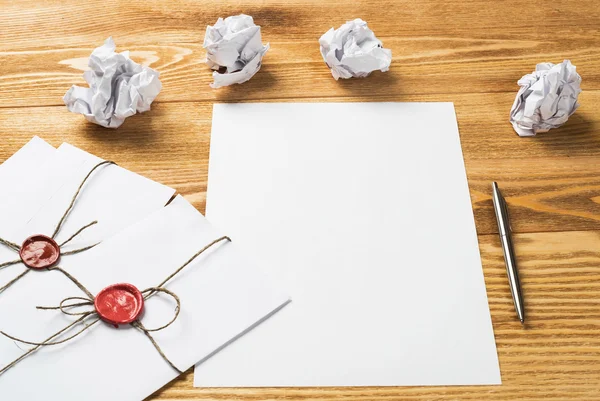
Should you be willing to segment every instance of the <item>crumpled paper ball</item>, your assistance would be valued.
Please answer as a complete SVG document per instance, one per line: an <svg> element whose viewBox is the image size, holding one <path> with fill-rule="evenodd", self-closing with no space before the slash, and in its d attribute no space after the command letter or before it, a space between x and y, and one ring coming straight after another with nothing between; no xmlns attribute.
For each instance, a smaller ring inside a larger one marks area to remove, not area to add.
<svg viewBox="0 0 600 401"><path fill-rule="evenodd" d="M114 40L110 36L104 44L93 51L88 62L90 69L82 74L89 85L89 89L73 85L62 99L71 112L83 114L87 120L107 128L118 128L127 117L150 110L150 106L162 88L158 72L148 67L142 66L129 58L129 52L116 53Z"/></svg>
<svg viewBox="0 0 600 401"><path fill-rule="evenodd" d="M576 72L576 68L568 59L559 64L545 63L537 64L535 71L522 77L517 83L522 87L518 92L510 113L510 121L519 136L534 136L539 132L546 132L550 129L558 127L566 122L579 106L577 102L578 96L581 92L580 86L581 82L581 76Z"/></svg>
<svg viewBox="0 0 600 401"><path fill-rule="evenodd" d="M392 58L391 50L383 48L382 43L368 27L366 22L361 19L356 19L346 23L336 30L332 28L319 38L321 54L335 79L368 76L372 71L379 70L383 72L388 71Z"/></svg>
<svg viewBox="0 0 600 401"><path fill-rule="evenodd" d="M219 18L214 26L207 26L203 47L207 50L207 63L211 69L218 70L213 72L214 82L209 85L213 88L231 85L236 83L240 84L247 81L259 71L263 57L269 48L269 43L263 46L261 40L261 27L254 24L252 16L241 14L237 16L231 16L224 19Z"/></svg>

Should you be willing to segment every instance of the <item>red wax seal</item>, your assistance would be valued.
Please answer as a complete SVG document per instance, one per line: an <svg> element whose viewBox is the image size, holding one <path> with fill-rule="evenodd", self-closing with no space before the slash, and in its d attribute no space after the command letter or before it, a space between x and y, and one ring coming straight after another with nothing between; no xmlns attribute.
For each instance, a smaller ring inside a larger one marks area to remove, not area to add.
<svg viewBox="0 0 600 401"><path fill-rule="evenodd" d="M142 293L134 286L130 284L123 283L111 285L99 292L95 298L94 303L96 311L101 319L117 327L120 324L128 324L136 321L143 309L144 303L144 299Z"/></svg>
<svg viewBox="0 0 600 401"><path fill-rule="evenodd" d="M60 249L57 243L51 238L44 235L33 235L25 240L21 247L19 252L21 259L26 266L33 269L41 269L50 267L56 263L60 256Z"/></svg>

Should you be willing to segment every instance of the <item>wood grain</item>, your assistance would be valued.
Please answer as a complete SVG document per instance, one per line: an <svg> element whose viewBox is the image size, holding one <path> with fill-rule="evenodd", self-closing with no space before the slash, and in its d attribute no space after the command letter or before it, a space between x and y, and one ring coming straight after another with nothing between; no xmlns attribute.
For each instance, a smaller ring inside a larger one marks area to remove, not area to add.
<svg viewBox="0 0 600 401"><path fill-rule="evenodd" d="M317 401L408 400L600 400L600 91L600 9L597 0L552 2L467 0L453 3L439 0L360 0L342 3L317 0L108 0L100 3L89 0L0 0L0 161L5 159L36 134L56 145L66 141L172 187L204 211L212 106L213 102L249 101L446 101L455 102L504 385L492 387L321 388L298 389L193 389L191 371L150 398L164 400L313 400ZM102 129L67 111L60 99L72 84L84 84L82 76L90 52L112 34L120 50L131 50L133 59L160 70L164 88L150 112L131 118L117 131ZM518 138L508 123L508 113L518 87L516 81L541 61L558 61L570 58L583 76L581 107L565 126L534 138ZM262 26L263 41L272 44L260 72L246 84L214 91L207 86L211 81L202 45L205 27L221 17L244 12ZM335 82L320 57L317 40L327 30L357 16L365 19L394 55L391 70L365 79ZM491 180L497 180L507 196L516 234L516 251L520 264L529 321L524 329L516 321L499 246L489 190Z"/></svg>
<svg viewBox="0 0 600 401"><path fill-rule="evenodd" d="M94 2L76 0L54 1L23 0L15 2L4 1L0 30L4 35L0 45L0 64L4 70L0 82L0 107L62 104L62 97L71 85L84 83L81 75L90 52L112 34L120 50L131 50L133 58L159 70L165 87L157 101L192 101L232 99L243 100L357 96L392 96L405 93L517 92L516 81L542 61L558 62L570 57L584 78L583 89L600 89L600 34L596 25L600 18L597 0L585 0L556 3L552 7L516 1L502 1L502 7L490 5L488 0L474 0L442 4L439 0L403 0L374 2L378 6L370 6L368 1L346 2L341 8L335 2L317 1L233 1L209 0L201 2L177 0L174 7L171 0L154 1L150 7L146 1L104 1L101 13ZM252 15L263 30L263 40L272 43L261 70L248 84L219 90L210 90L211 73L204 63L205 53L201 46L206 25L214 23L218 17L242 12ZM394 55L389 73L376 73L367 80L335 82L320 56L318 38L327 30L357 16L364 17Z"/></svg>
<svg viewBox="0 0 600 401"><path fill-rule="evenodd" d="M516 321L499 241L495 235L479 236L480 246L489 301L501 366L503 384L499 386L467 387L344 388L274 389L191 389L193 375L188 373L161 392L156 394L156 400L228 400L232 399L255 400L273 400L283 398L287 400L342 400L346 401L383 400L594 400L600 399L600 335L600 267L600 231L519 234L514 239L520 265L523 290L526 295L526 310L528 317L525 329Z"/></svg>
<svg viewBox="0 0 600 401"><path fill-rule="evenodd" d="M531 138L519 138L506 119L514 95L507 93L478 94L406 95L395 98L404 101L453 101L456 107L478 233L485 234L497 232L491 199L490 182L497 179L507 197L513 219L513 229L517 232L531 232L600 229L600 133L596 121L600 121L600 91L588 91L581 95L582 106L568 123L550 134ZM128 119L118 131L108 130L89 123L79 115L71 113L63 106L27 108L0 108L0 158L6 158L20 147L33 135L38 135L57 146L64 141L89 150L105 158L117 161L125 167L175 188L198 208L204 210L208 171L207 165L210 137L212 102L155 103L151 111ZM364 101L373 99L361 97L307 99L313 101ZM398 126L399 134L404 134Z"/></svg>

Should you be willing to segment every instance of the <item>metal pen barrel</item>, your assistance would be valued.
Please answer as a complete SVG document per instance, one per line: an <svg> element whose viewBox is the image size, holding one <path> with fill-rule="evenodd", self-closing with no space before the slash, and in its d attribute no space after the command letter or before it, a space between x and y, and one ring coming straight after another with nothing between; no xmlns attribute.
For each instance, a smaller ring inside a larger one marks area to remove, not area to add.
<svg viewBox="0 0 600 401"><path fill-rule="evenodd" d="M496 182L492 182L493 196L493 200L494 208L498 224L500 238L510 287L511 292L517 315L522 324L524 323L525 315L523 298L513 245L511 236L511 232L507 206L505 201L500 192Z"/></svg>

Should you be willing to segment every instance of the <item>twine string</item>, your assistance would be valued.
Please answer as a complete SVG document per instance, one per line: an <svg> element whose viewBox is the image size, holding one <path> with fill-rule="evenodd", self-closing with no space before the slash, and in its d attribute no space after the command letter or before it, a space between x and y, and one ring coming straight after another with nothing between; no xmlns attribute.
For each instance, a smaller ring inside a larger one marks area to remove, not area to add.
<svg viewBox="0 0 600 401"><path fill-rule="evenodd" d="M179 373L183 373L183 371L176 367L173 363L164 353L153 337L150 333L138 319L137 321L133 322L132 326L137 328L143 332L153 345L162 358L175 370Z"/></svg>
<svg viewBox="0 0 600 401"><path fill-rule="evenodd" d="M4 367L0 371L0 376L21 361L36 351L48 342L52 341L55 338L67 331L72 327L84 321L87 316L82 316L66 327L49 337L43 342L28 351ZM9 336L5 332L0 331L0 335L1 334L16 341L23 342L19 339Z"/></svg>
<svg viewBox="0 0 600 401"><path fill-rule="evenodd" d="M0 244L2 244L18 252L20 250L20 246L10 241L0 238Z"/></svg>
<svg viewBox="0 0 600 401"><path fill-rule="evenodd" d="M154 329L150 329L144 328L144 331L150 332L154 332L162 330L168 327L175 322L178 317L180 312L181 304L180 300L178 296L172 292L164 288L158 287L151 287L141 292L143 294L149 292L155 293L160 292L164 293L172 297L176 302L176 306L174 316L171 321L164 325ZM148 299L145 296L144 299Z"/></svg>
<svg viewBox="0 0 600 401"><path fill-rule="evenodd" d="M59 310L63 313L70 316L81 316L72 323L51 336L42 342L34 342L15 337L0 330L0 334L14 341L35 346L0 370L0 375L2 374L41 347L49 345L56 345L64 343L78 336L85 331L101 320L96 310L83 312L72 312L68 309L86 306L90 306L94 304L94 297L89 290L74 277L58 266L47 269L51 271L55 270L60 272L68 278L83 292L89 297L68 297L62 300L58 306L51 307L43 306L38 306L37 309L46 310ZM155 287L150 287L141 292L146 300L158 293L163 293L172 297L176 302L174 317L167 323L159 328L147 329L140 320L133 321L131 325L143 332L153 345L162 358L175 370L180 373L184 373L172 363L164 353L151 334L151 332L156 332L165 329L174 323L180 314L181 306L180 298L173 292L163 287L166 283L172 279L186 267L195 259L208 249L220 242L226 240L231 241L229 237L223 236L213 241L204 247L170 275L160 284ZM58 341L51 341L67 331L77 324L83 322L92 315L95 319L73 335ZM67 303L70 301L82 301L80 302ZM23 275L30 271L27 269Z"/></svg>
<svg viewBox="0 0 600 401"><path fill-rule="evenodd" d="M60 248L61 248L75 238L82 232L86 229L98 223L98 221L94 221L86 225L81 228L65 241L60 244L59 247Z"/></svg>
<svg viewBox="0 0 600 401"><path fill-rule="evenodd" d="M0 270L1 270L9 266L20 263L21 261L21 259L17 259L19 260L15 260L6 262L0 264Z"/></svg>
<svg viewBox="0 0 600 401"><path fill-rule="evenodd" d="M72 281L81 291L85 293L88 297L86 300L93 300L94 298L93 294L82 284L74 277L69 273L57 265L56 267L52 267L48 269L52 271L55 270L60 272ZM70 299L74 297L68 297L70 298L64 298L66 299Z"/></svg>
<svg viewBox="0 0 600 401"><path fill-rule="evenodd" d="M52 234L51 238L55 239L62 227L66 219L70 212L73 208L76 200L83 187L89 178L95 170L104 165L111 165L115 164L114 162L106 160L108 161L103 161L97 164L90 170L81 183L78 188L76 192L72 198L70 203L60 220L55 229L53 234Z"/></svg>
<svg viewBox="0 0 600 401"><path fill-rule="evenodd" d="M89 178L96 169L104 165L114 165L115 163L111 161L102 161L94 166L88 173L79 186L68 207L62 216L52 236L53 240L56 237L70 212L73 208L76 200L83 187ZM58 246L60 248L74 239L86 229L98 223L97 221L94 221L81 228L65 241ZM24 276L26 275L29 270L28 268L27 270L16 277L0 288L0 294ZM66 252L61 252L62 256L77 254L95 247L98 243L92 245ZM0 238L0 243L12 249L18 253L20 252L21 248L20 246L10 241ZM13 265L20 263L21 259L0 263L0 270Z"/></svg>
<svg viewBox="0 0 600 401"><path fill-rule="evenodd" d="M76 254L80 253L95 247L95 246L99 245L99 241L98 243L81 248L78 249L65 252L61 252L61 255L64 256Z"/></svg>
<svg viewBox="0 0 600 401"><path fill-rule="evenodd" d="M0 288L0 293L4 292L4 291L10 287L19 280L23 277L30 272L30 269L27 269L17 276L1 287Z"/></svg>
<svg viewBox="0 0 600 401"><path fill-rule="evenodd" d="M93 306L93 301L86 298L80 297L70 297L62 300L59 306L49 307L41 306L37 306L36 309L43 310L59 310L63 313L67 315L74 316L79 316L95 312L94 311L72 312L67 309L72 309L85 306ZM69 304L65 303L73 300L80 300L84 302L80 302Z"/></svg>
<svg viewBox="0 0 600 401"><path fill-rule="evenodd" d="M95 170L104 165L116 165L116 163L109 161L102 161L94 166L88 173L80 184L69 205L63 214L53 233L51 238L55 239L62 227L67 217L74 206L75 202L83 187ZM21 247L17 244L7 240L0 238L0 243L18 252L19 252ZM70 241L84 230L89 227L97 223L97 221L89 224L83 227L72 236L67 241L63 242L60 246L64 245Z"/></svg>
<svg viewBox="0 0 600 401"><path fill-rule="evenodd" d="M23 340L13 336L7 334L3 332L0 333L10 339L24 344L37 346L41 347L42 346L48 346L59 345L64 343L78 336L91 327L101 319L97 318L89 323L84 325L84 327L74 334L70 336L60 340L52 342L47 340L43 342L34 342ZM84 319L92 315L94 312L89 312L82 316L83 320Z"/></svg>
<svg viewBox="0 0 600 401"><path fill-rule="evenodd" d="M176 270L164 280L156 287L161 288L166 284L178 274L194 260L204 252L208 249L220 242L225 240L230 241L232 240L227 236L223 236L213 241L204 247L194 255L180 267ZM155 292L151 292L150 294L146 296L146 299L153 295Z"/></svg>
<svg viewBox="0 0 600 401"><path fill-rule="evenodd" d="M8 288L14 284L18 281L30 271L30 269L26 269L24 272L14 278L6 284L0 288L0 293L1 293ZM97 243L90 246L66 252L61 253L62 256L69 255L77 254L92 248L100 243ZM1 270L11 265L17 264L21 262L21 259L16 260L0 264L0 270ZM72 276L71 276L65 271L59 268L51 267L46 270L58 270L69 277L73 280Z"/></svg>

